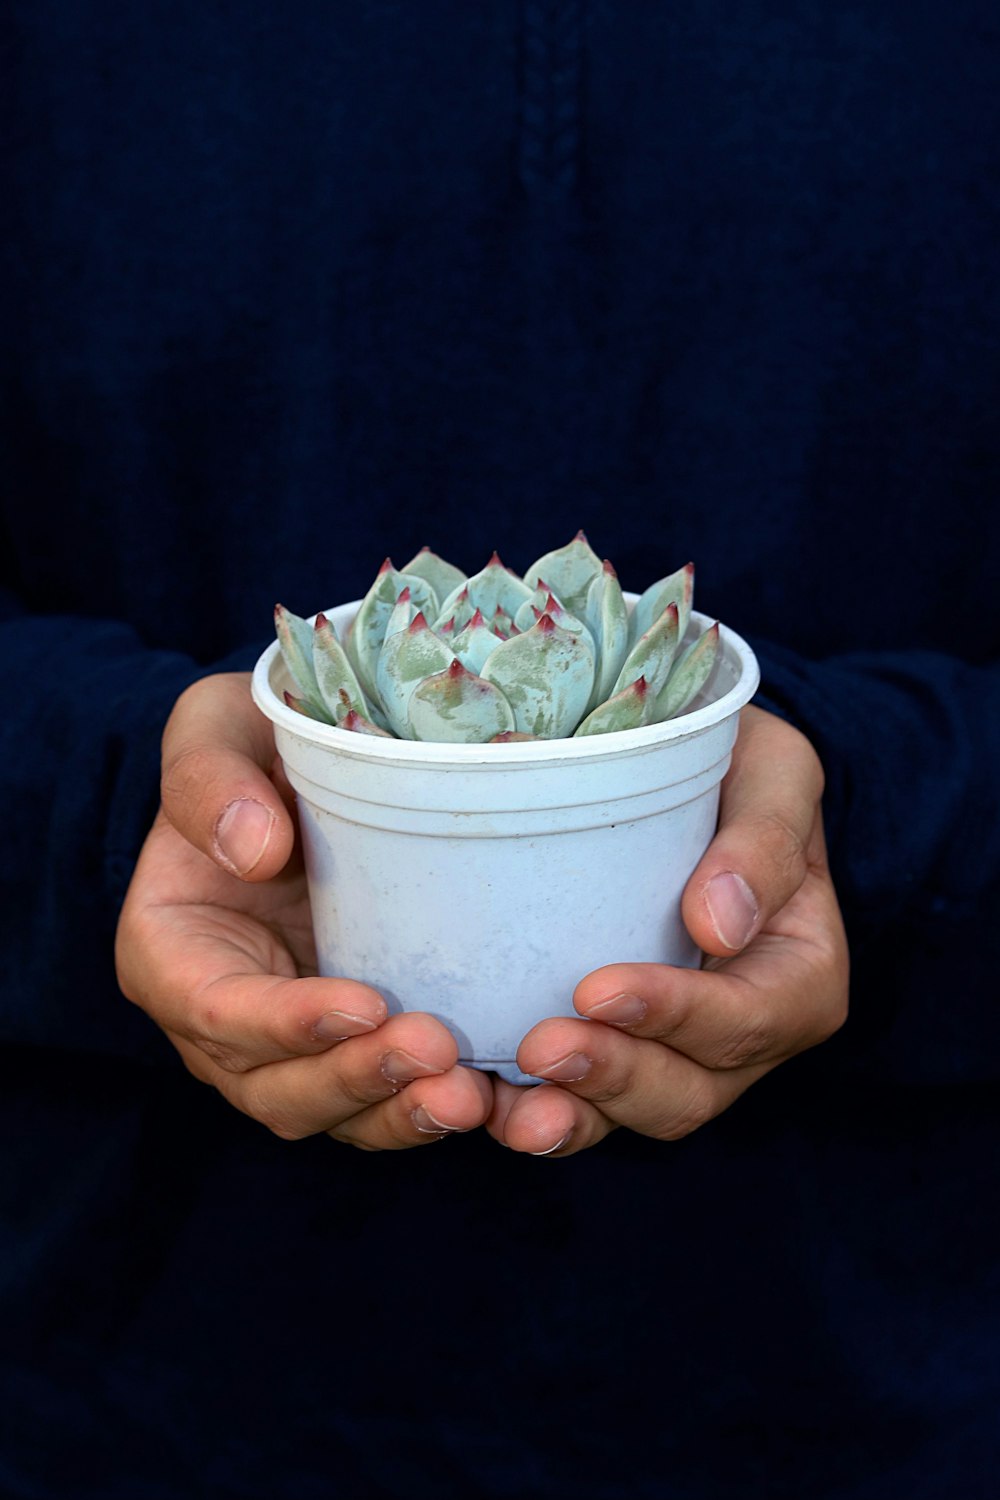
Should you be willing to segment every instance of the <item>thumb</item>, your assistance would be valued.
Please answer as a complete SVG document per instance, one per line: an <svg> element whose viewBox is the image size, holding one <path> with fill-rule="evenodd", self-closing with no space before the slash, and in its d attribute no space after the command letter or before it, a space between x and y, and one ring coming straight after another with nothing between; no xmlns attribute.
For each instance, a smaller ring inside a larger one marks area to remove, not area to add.
<svg viewBox="0 0 1000 1500"><path fill-rule="evenodd" d="M681 908L686 927L703 951L718 957L730 957L745 947L800 888L808 870L807 850L825 783L820 759L805 736L782 720L753 706L744 710L731 765L721 789L719 827L715 837L686 887Z"/></svg>
<svg viewBox="0 0 1000 1500"><path fill-rule="evenodd" d="M162 744L161 799L166 817L188 842L213 859L223 870L254 882L271 878L285 866L295 841L292 819L270 776L276 757L272 728L251 700L249 673L211 675L195 683L178 698L165 729Z"/></svg>

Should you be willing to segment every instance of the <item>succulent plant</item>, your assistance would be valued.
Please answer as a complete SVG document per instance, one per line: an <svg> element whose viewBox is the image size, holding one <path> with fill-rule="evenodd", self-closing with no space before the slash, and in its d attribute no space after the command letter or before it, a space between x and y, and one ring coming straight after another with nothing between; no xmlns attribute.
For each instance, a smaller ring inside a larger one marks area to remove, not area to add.
<svg viewBox="0 0 1000 1500"><path fill-rule="evenodd" d="M691 563L648 587L630 612L611 562L601 561L581 531L570 543L539 558L520 579L496 555L471 578L425 547L400 571L386 558L342 641L323 613L311 624L278 604L274 617L282 654L298 692L284 694L289 706L314 719L359 733L418 740L476 743L591 735L652 725L682 713L707 680L718 652L718 624L683 646L693 599L694 567Z"/></svg>

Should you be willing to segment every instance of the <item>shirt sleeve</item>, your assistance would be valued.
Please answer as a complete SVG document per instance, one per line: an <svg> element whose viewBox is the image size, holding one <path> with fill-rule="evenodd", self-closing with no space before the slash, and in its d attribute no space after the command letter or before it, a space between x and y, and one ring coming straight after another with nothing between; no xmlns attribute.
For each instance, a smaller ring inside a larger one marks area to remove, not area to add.
<svg viewBox="0 0 1000 1500"><path fill-rule="evenodd" d="M1000 970L1000 832L996 788L1000 759L1000 666L929 652L858 653L809 662L789 650L757 642L763 683L756 702L802 729L818 751L827 777L824 812L832 870L852 953L851 1019L847 1029L819 1052L881 1080L944 1087L995 1079L1000 1051L1000 1007L995 1004L996 975Z"/></svg>
<svg viewBox="0 0 1000 1500"><path fill-rule="evenodd" d="M189 684L209 671L250 667L259 646L207 668L182 654L148 649L132 628L122 622L25 614L8 592L0 591L0 734L5 812L0 858L2 954L7 968L0 994L0 1040L20 1045L158 1057L164 1047L157 1032L120 994L115 977L113 950L116 919L140 848L158 806L160 738L174 701Z"/></svg>
<svg viewBox="0 0 1000 1500"><path fill-rule="evenodd" d="M826 771L826 824L839 894L846 913L878 921L890 920L917 904L937 914L958 909L1000 882L1000 823L995 815L997 773L1000 768L1000 664L974 665L932 652L853 654L810 663L781 648L761 644L762 687L757 702L800 728L815 746Z"/></svg>

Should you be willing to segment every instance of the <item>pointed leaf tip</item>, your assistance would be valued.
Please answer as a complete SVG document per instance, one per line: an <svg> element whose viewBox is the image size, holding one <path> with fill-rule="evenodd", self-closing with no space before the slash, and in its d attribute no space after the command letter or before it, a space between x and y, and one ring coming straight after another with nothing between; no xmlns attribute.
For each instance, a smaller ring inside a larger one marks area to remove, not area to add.
<svg viewBox="0 0 1000 1500"><path fill-rule="evenodd" d="M318 631L325 628L329 625L329 621L325 614L321 612L316 615L314 625L314 629Z"/></svg>
<svg viewBox="0 0 1000 1500"><path fill-rule="evenodd" d="M409 635L417 634L430 628L426 619L422 611L418 611L408 628Z"/></svg>
<svg viewBox="0 0 1000 1500"><path fill-rule="evenodd" d="M396 603L411 603L411 591L409 585L406 585L399 594L396 599Z"/></svg>

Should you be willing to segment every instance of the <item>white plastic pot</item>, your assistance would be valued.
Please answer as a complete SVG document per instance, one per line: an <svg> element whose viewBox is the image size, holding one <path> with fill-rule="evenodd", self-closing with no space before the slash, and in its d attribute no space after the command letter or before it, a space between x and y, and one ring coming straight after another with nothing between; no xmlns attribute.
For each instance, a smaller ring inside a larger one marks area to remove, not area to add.
<svg viewBox="0 0 1000 1500"><path fill-rule="evenodd" d="M293 687L275 643L261 656L253 675L254 700L274 725L276 744L297 797L320 972L366 981L380 991L392 1011L426 1011L442 1020L458 1038L461 1061L519 1083L535 1082L516 1068L518 1042L535 1023L549 1016L570 1015L575 984L593 968L617 961L652 961L693 967L701 959L680 918L681 892L716 830L720 782L729 766L740 711L760 681L756 658L739 636L722 627L720 660L691 711L659 726L599 736L499 745L434 744L369 737L311 721L284 705L282 691ZM326 612L341 635L358 607L357 601ZM695 613L688 633L695 635L712 622Z"/></svg>

